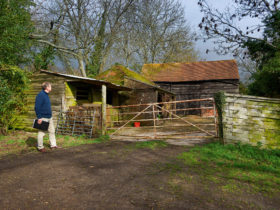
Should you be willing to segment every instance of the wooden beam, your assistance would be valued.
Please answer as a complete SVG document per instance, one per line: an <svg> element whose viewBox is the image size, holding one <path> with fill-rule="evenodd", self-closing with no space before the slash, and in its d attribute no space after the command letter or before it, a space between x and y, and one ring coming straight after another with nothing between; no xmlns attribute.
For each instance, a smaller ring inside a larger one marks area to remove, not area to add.
<svg viewBox="0 0 280 210"><path fill-rule="evenodd" d="M167 102L153 103L139 104L129 105L113 106L109 108L124 108L131 107L146 106L153 105L168 104L184 103L192 102L209 101L214 101L214 99L212 98L207 98L203 99L197 99L189 100L173 101Z"/></svg>
<svg viewBox="0 0 280 210"><path fill-rule="evenodd" d="M102 135L105 135L106 133L106 105L107 101L106 103L107 93L107 89L106 85L102 85Z"/></svg>

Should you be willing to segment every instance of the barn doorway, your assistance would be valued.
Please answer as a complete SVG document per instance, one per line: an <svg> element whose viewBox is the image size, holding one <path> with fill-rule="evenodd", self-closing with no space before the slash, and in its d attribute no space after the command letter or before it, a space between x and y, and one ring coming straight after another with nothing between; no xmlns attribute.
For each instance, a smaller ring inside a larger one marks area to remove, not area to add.
<svg viewBox="0 0 280 210"><path fill-rule="evenodd" d="M174 139L203 138L210 138L217 137L217 118L214 100L213 98L209 98L205 99L200 99L177 101L164 102L144 104L141 104L107 107L107 131L113 139L135 138L142 139L166 139L170 138ZM187 104L199 103L200 107L192 107Z"/></svg>

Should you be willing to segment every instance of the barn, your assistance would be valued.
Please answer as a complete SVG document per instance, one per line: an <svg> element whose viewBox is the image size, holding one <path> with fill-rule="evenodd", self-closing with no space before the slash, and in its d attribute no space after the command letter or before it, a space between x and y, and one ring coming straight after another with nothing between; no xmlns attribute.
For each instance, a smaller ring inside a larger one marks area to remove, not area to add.
<svg viewBox="0 0 280 210"><path fill-rule="evenodd" d="M53 116L55 125L57 124L58 116L61 111L65 112L70 109L68 108L80 106L87 107L101 107L102 102L102 98L106 97L105 105L110 106L115 105L119 105L119 91L129 91L132 89L118 85L108 82L91 78L82 77L43 70L33 74L30 79L31 82L29 90L27 92L27 109L26 113L18 117L18 122L16 128L20 129L31 130L33 121L36 117L34 109L34 105L36 96L41 89L41 84L46 81L50 82L52 85L52 91L49 95L51 101L52 107Z"/></svg>
<svg viewBox="0 0 280 210"><path fill-rule="evenodd" d="M120 104L124 105L133 104L138 104L153 103L170 101L175 100L175 94L167 90L160 87L156 84L143 76L121 65L114 65L109 69L103 72L96 77L96 79L99 79L114 83L123 86L133 89L129 92L124 92L123 95L122 100L120 100Z"/></svg>
<svg viewBox="0 0 280 210"><path fill-rule="evenodd" d="M206 98L213 97L214 94L219 91L223 91L229 93L239 93L239 76L237 64L235 60L223 60L219 61L205 61L185 63L174 63L152 64L144 64L142 68L142 75L149 79L158 85L162 88L176 94L176 100L186 100ZM191 107L201 106L201 104L197 103L195 104L190 104Z"/></svg>

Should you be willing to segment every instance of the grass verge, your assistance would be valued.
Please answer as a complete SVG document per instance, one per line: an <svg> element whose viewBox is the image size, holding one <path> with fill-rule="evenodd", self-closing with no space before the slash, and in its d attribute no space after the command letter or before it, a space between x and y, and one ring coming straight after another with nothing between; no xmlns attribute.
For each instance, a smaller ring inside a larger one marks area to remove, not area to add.
<svg viewBox="0 0 280 210"><path fill-rule="evenodd" d="M280 192L280 150L261 149L260 146L255 146L238 144L232 145L223 145L219 143L213 143L203 146L197 146L185 152L181 153L173 160L167 163L158 164L156 169L157 173L164 171L169 171L173 179L175 177L181 180L182 183L186 183L185 177L196 177L192 181L202 183L204 187L211 186L217 186L219 191L225 193L225 192L234 193L244 192L253 193L263 193L267 195Z"/></svg>
<svg viewBox="0 0 280 210"><path fill-rule="evenodd" d="M13 132L6 136L0 136L0 157L7 155L14 154L18 154L37 151L37 133L33 133L21 131L15 131L17 132ZM69 147L81 145L86 144L100 143L109 141L109 136L100 136L99 138L91 139L87 138L84 136L70 136L56 135L57 143L58 146L63 147ZM46 149L50 148L48 135L47 134L44 138L44 145Z"/></svg>

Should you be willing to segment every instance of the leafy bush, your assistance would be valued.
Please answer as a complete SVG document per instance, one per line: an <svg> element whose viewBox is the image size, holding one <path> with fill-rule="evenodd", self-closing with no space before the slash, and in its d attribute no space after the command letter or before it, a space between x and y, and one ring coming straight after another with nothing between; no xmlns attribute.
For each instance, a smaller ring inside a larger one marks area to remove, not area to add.
<svg viewBox="0 0 280 210"><path fill-rule="evenodd" d="M28 78L26 74L23 70L19 68L14 66L2 65L0 63L0 133L7 133L8 128L12 127L16 120L17 116L25 111L26 96L25 91L28 87L29 82Z"/></svg>
<svg viewBox="0 0 280 210"><path fill-rule="evenodd" d="M32 42L30 35L33 30L33 24L31 19L30 8L34 4L32 0L0 0L0 58L0 62L11 65L19 65L25 63L29 61L28 55Z"/></svg>

